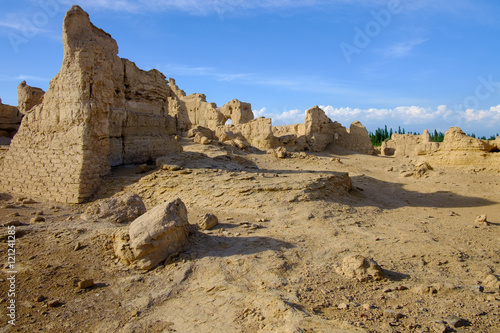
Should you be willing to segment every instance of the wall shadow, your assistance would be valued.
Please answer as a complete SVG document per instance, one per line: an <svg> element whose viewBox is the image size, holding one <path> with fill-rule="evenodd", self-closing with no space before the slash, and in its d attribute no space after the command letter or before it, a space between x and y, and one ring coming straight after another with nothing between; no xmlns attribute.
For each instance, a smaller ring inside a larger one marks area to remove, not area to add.
<svg viewBox="0 0 500 333"><path fill-rule="evenodd" d="M477 207L493 205L499 203L486 199L477 197L460 195L446 190L439 190L429 193L424 193L408 190L404 188L405 184L388 182L365 176L351 177L353 184L359 184L361 180L365 183L369 181L370 185L362 188L358 188L354 185L348 196L345 197L335 198L337 202L356 207L373 206L383 209L395 209L403 207L431 207L448 208L471 207Z"/></svg>
<svg viewBox="0 0 500 333"><path fill-rule="evenodd" d="M206 257L229 257L237 255L251 255L261 253L267 251L274 251L276 252L285 249L290 249L295 248L295 245L275 238L260 236L241 236L237 237L233 236L215 235L209 235L196 231L190 237L192 243L186 253L190 253L194 255L194 258L200 259Z"/></svg>

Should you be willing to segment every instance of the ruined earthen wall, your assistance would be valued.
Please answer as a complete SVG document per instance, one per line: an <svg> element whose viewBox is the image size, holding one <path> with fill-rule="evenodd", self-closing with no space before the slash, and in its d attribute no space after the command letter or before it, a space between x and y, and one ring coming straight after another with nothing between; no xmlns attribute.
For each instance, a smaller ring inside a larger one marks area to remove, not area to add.
<svg viewBox="0 0 500 333"><path fill-rule="evenodd" d="M307 110L304 123L292 125L274 127L273 132L279 145L289 148L300 150L309 150L318 152L323 151L328 145L336 145L354 151L367 154L373 154L373 148L367 129L362 126L360 122L354 122L348 130L339 123L330 119L320 107L316 106Z"/></svg>
<svg viewBox="0 0 500 333"><path fill-rule="evenodd" d="M169 88L164 76L156 71L143 72L132 63L117 56L118 46L111 36L91 24L87 13L75 5L66 15L63 25L63 35L64 55L61 70L52 81L42 103L28 112L0 167L2 173L1 188L10 192L29 195L51 200L76 203L83 201L94 193L99 185L100 177L108 173L112 165L143 162L182 149L170 136L175 132L175 120L168 115L168 99L175 95Z"/></svg>
<svg viewBox="0 0 500 333"><path fill-rule="evenodd" d="M0 103L0 137L12 138L17 131L20 125L23 115L17 107L4 104Z"/></svg>
<svg viewBox="0 0 500 333"><path fill-rule="evenodd" d="M45 93L42 89L34 87L27 85L26 81L22 81L17 88L18 98L18 105L19 111L23 114L30 110L37 105L39 105L42 101Z"/></svg>

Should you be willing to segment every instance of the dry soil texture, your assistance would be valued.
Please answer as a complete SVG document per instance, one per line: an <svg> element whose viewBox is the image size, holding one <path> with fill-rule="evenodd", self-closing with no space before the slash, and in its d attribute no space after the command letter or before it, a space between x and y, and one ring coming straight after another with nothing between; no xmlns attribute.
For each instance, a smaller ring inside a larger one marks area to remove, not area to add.
<svg viewBox="0 0 500 333"><path fill-rule="evenodd" d="M500 332L500 290L491 277L500 275L500 174L496 171L467 168L433 168L418 178L409 175L416 163L408 158L390 158L331 151L301 157L281 159L257 152L242 152L218 145L196 145L185 142L181 171L157 170L152 165L146 173L139 173L139 166L115 169L105 180L96 200L127 192L138 193L149 209L165 201L181 198L188 208L192 232L188 249L172 257L156 269L144 272L125 267L114 257L111 234L123 225L83 221L80 216L87 205L65 205L13 197L8 193L1 193L0 220L4 223L19 221L16 231L16 327L7 323L8 288L6 226L1 227L3 242L1 246L3 273L0 294L0 331L39 332L415 332ZM342 260L352 254L374 259L383 268L386 280L360 282L342 274ZM219 216L220 225L209 231L196 230L195 225L200 216L209 213ZM93 279L95 285L86 289L78 289L78 281ZM489 225L476 223L476 215L488 215Z"/></svg>

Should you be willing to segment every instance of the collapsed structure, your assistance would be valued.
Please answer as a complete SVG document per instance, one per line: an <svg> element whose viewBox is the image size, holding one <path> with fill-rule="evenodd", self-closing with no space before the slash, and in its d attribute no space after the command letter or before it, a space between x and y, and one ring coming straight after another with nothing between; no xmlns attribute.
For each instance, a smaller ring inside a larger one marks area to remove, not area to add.
<svg viewBox="0 0 500 333"><path fill-rule="evenodd" d="M219 108L215 103L208 103L204 94L188 95L178 87L173 79L168 79L157 70L142 71L131 61L118 57L118 45L110 35L92 24L87 13L78 6L73 6L66 14L63 24L63 61L60 71L51 81L47 92L28 87L24 81L19 87L19 108L0 105L1 117L6 114L14 124L6 135L11 137L18 130L0 166L2 177L0 184L2 190L61 202L80 203L90 197L99 187L99 179L110 172L111 167L126 164L142 163L183 150L173 135L189 133L200 136L206 144L212 139L238 146L252 146L264 150L282 146L303 150L321 151L332 142L349 149L371 154L373 150L367 131L360 123L354 123L349 130L330 120L318 106L308 110L304 124L288 126L272 127L271 119L261 118L255 119L250 104L234 100ZM224 125L231 118L231 125Z"/></svg>

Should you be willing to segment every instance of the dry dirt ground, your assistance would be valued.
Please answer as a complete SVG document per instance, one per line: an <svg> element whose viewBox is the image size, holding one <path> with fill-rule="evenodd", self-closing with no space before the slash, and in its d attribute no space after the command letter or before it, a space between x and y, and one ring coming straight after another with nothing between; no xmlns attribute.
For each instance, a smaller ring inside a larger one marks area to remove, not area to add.
<svg viewBox="0 0 500 333"><path fill-rule="evenodd" d="M125 267L114 257L111 234L122 225L79 219L86 205L70 205L26 200L1 192L0 217L1 222L19 221L22 225L16 227L16 327L7 323L8 290L6 227L1 227L3 239L1 246L3 272L0 294L0 331L5 332L386 332L500 332L500 289L484 286L486 276L500 274L500 175L498 171L435 167L420 178L399 176L417 162L404 159L361 155L332 150L299 158L280 159L259 152L243 152L216 145L201 146L185 142L182 171L170 171L154 169L140 174L139 166L114 169L95 199L105 198L124 192L134 192L141 196L149 209L160 203L180 197L188 207L190 223L194 225L202 214L211 213L218 215L220 224L211 231L193 231L188 249L179 253L154 270L143 272ZM354 254L374 259L383 269L387 278L381 281L358 282L340 273L343 258ZM96 284L88 289L78 289L77 283L91 277ZM488 215L489 226L475 223L476 215ZM345 192L346 172L352 180L352 190ZM462 320L458 323L449 316L456 316Z"/></svg>

